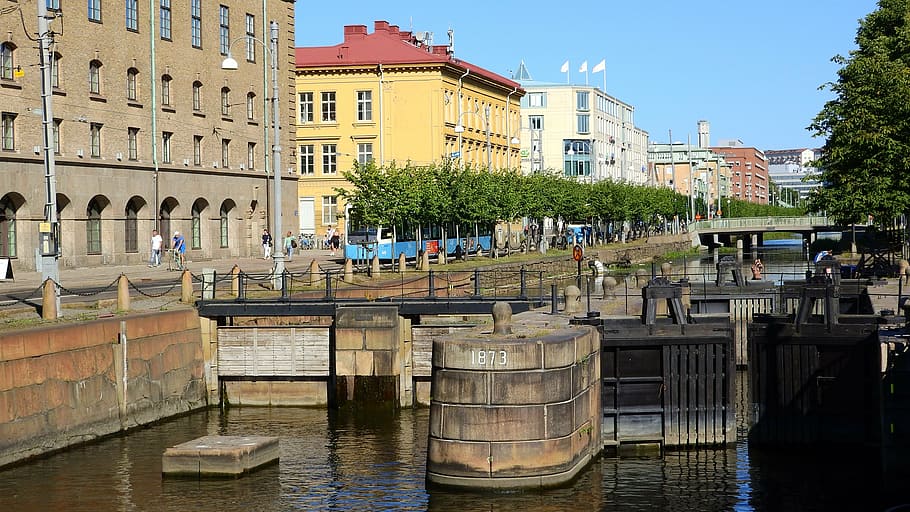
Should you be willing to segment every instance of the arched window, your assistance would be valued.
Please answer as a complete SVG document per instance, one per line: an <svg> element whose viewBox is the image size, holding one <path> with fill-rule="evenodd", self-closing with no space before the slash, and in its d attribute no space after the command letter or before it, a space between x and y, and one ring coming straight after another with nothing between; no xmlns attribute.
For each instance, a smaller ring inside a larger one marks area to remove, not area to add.
<svg viewBox="0 0 910 512"><path fill-rule="evenodd" d="M221 112L222 116L230 116L230 89L224 86L221 90Z"/></svg>
<svg viewBox="0 0 910 512"><path fill-rule="evenodd" d="M15 46L10 42L0 43L0 78L8 80L12 80L14 77L14 70L15 66L14 61L14 54Z"/></svg>
<svg viewBox="0 0 910 512"><path fill-rule="evenodd" d="M101 85L101 76L100 76L102 64L99 60L91 60L89 68L89 92L93 94L101 94L100 83Z"/></svg>
<svg viewBox="0 0 910 512"><path fill-rule="evenodd" d="M0 201L0 257L9 258L17 258L16 206L10 196L6 194Z"/></svg>
<svg viewBox="0 0 910 512"><path fill-rule="evenodd" d="M176 226L172 226L171 219L175 210L179 205L178 201L172 197L168 197L163 200L159 207L159 231L164 239L164 248L170 248L172 236Z"/></svg>
<svg viewBox="0 0 910 512"><path fill-rule="evenodd" d="M164 74L161 79L161 104L168 107L171 103L171 83L172 79L170 75Z"/></svg>
<svg viewBox="0 0 910 512"><path fill-rule="evenodd" d="M246 98L246 104L247 120L251 121L255 120L255 93L249 92Z"/></svg>
<svg viewBox="0 0 910 512"><path fill-rule="evenodd" d="M125 252L130 253L134 253L138 252L138 213L142 205L135 197L127 203L125 213L124 237L125 243Z"/></svg>
<svg viewBox="0 0 910 512"><path fill-rule="evenodd" d="M87 254L92 255L101 254L102 246L101 213L103 208L97 198L93 198L89 203L86 210L86 226Z"/></svg>
<svg viewBox="0 0 910 512"><path fill-rule="evenodd" d="M220 210L220 218L219 222L220 232L220 248L229 248L229 215L235 204L231 200L227 200L222 203Z"/></svg>
<svg viewBox="0 0 910 512"><path fill-rule="evenodd" d="M139 97L138 70L134 68L129 68L127 72L127 99L131 101L138 101Z"/></svg>
<svg viewBox="0 0 910 512"><path fill-rule="evenodd" d="M204 199L197 199L194 203L191 210L191 249L201 249L202 243L202 235L201 231L202 227L202 214L208 205Z"/></svg>
<svg viewBox="0 0 910 512"><path fill-rule="evenodd" d="M192 85L192 98L193 110L198 112L202 110L202 83L199 81L194 81Z"/></svg>

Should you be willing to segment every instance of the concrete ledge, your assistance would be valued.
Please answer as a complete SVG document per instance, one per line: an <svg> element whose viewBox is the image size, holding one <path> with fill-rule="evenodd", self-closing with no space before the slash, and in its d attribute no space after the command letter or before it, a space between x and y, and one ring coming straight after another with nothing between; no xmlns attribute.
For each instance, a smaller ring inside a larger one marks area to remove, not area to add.
<svg viewBox="0 0 910 512"><path fill-rule="evenodd" d="M279 459L279 441L277 437L254 436L205 436L167 449L162 458L162 473L167 476L218 477L236 477Z"/></svg>

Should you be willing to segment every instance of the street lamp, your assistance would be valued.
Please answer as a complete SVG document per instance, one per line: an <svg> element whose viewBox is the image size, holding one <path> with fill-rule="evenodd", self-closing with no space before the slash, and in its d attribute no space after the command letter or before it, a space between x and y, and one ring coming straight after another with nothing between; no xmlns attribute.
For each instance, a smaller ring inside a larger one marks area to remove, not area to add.
<svg viewBox="0 0 910 512"><path fill-rule="evenodd" d="M274 137L272 148L272 167L274 191L273 211L274 225L273 238L274 250L272 254L274 262L273 289L282 289L282 281L285 270L283 247L280 173L281 165L281 153L279 115L279 94L277 48L279 33L278 23L273 20L270 24L270 47L262 41L248 35L236 39L228 45L228 53L221 66L223 70L237 70L239 66L237 61L231 56L230 47L238 40L256 41L269 53L271 62L272 84L272 105L273 109L272 122Z"/></svg>
<svg viewBox="0 0 910 512"><path fill-rule="evenodd" d="M492 171L491 154L490 114L490 107L488 104L484 109L484 117L486 140L487 172ZM469 114L478 115L478 111L464 111L459 114L458 119L458 124L454 127L454 131L458 136L458 154L459 158L462 158L462 135L466 129L465 128L462 123L462 118L465 113Z"/></svg>

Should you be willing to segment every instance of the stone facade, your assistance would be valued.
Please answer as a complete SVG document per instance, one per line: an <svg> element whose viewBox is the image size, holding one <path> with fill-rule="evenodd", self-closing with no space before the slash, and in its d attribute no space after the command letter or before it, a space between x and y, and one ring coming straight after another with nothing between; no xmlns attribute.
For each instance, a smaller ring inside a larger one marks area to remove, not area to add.
<svg viewBox="0 0 910 512"><path fill-rule="evenodd" d="M53 35L54 68L51 81L52 148L59 222L60 266L67 267L138 263L148 259L151 230L158 228L166 242L177 229L186 237L189 260L257 255L260 234L271 218L272 105L269 21L278 22L279 105L283 152L281 162L283 218L293 219L297 183L290 141L294 119L293 55L294 51L293 0L265 0L258 2L224 0L218 5L206 3L199 17L198 42L193 43L191 2L171 3L169 32L160 26L161 8L157 2L151 14L142 4L134 27L127 26L124 15L112 7L98 20L88 20L84 3L77 7L65 2L49 24ZM0 155L0 181L7 185L0 193L0 257L10 257L17 269L34 269L39 225L45 218L46 191L42 92L38 50L32 40L37 32L36 4L20 1L24 26L18 14L0 17L0 29L17 73L0 78L0 108L4 121L3 146ZM239 62L238 71L220 69L228 47Z"/></svg>

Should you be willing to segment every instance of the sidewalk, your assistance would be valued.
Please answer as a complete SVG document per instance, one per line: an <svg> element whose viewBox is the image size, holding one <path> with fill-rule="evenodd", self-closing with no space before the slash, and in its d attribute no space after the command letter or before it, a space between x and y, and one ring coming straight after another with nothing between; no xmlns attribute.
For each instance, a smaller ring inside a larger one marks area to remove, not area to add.
<svg viewBox="0 0 910 512"><path fill-rule="evenodd" d="M163 262L159 267L151 268L144 264L73 268L61 268L59 283L63 288L102 287L111 284L122 274L127 276L131 282L179 280L182 272L167 270L167 265ZM204 269L214 269L218 275L229 273L235 265L246 273L267 273L273 266L273 259L251 258L229 258L216 260L188 261L187 267L193 275L201 275ZM330 256L329 250L308 250L295 254L292 261L285 260L286 269L291 272L304 272L310 269L311 262L315 259L324 270L341 268L341 258ZM43 281L41 274L35 271L17 269L13 262L14 279L10 280L0 280L0 295L29 293L40 287Z"/></svg>

